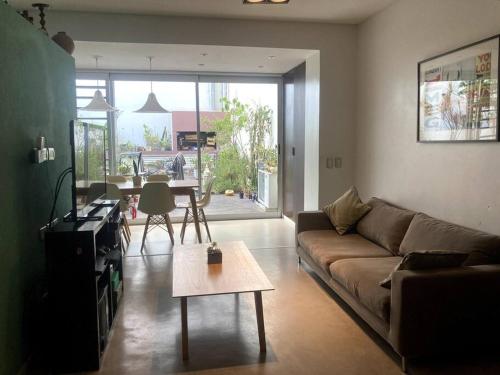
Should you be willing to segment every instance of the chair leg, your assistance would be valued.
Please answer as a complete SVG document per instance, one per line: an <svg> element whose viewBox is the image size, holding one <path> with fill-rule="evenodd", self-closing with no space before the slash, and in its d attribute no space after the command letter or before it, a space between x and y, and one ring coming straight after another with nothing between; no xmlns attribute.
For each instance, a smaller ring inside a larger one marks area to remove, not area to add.
<svg viewBox="0 0 500 375"><path fill-rule="evenodd" d="M186 212L185 213L180 235L181 237L181 244L183 244L184 237L187 224L189 212L189 210L190 209L186 208Z"/></svg>
<svg viewBox="0 0 500 375"><path fill-rule="evenodd" d="M145 242L146 237L149 225L150 219L150 215L148 215L146 222L144 231L143 236L141 248L140 252L143 253L143 249Z"/></svg>
<svg viewBox="0 0 500 375"><path fill-rule="evenodd" d="M128 246L130 244L130 240L126 232L125 228L122 227L121 230L123 238L125 238L125 240Z"/></svg>
<svg viewBox="0 0 500 375"><path fill-rule="evenodd" d="M174 232L172 224L168 213L164 215L165 220L169 235L172 245L174 245L174 239L173 234Z"/></svg>
<svg viewBox="0 0 500 375"><path fill-rule="evenodd" d="M199 211L200 211L202 219L205 225L206 231L208 236L209 242L212 242L211 236L208 225L207 220L205 215L204 210L202 207Z"/></svg>
<svg viewBox="0 0 500 375"><path fill-rule="evenodd" d="M126 221L123 221L122 227L122 231L128 245L130 243L131 239L129 232L127 230L126 223L125 225Z"/></svg>
<svg viewBox="0 0 500 375"><path fill-rule="evenodd" d="M127 217L126 216L124 212L122 216L123 218L123 222L128 235L129 239L131 238L131 232Z"/></svg>

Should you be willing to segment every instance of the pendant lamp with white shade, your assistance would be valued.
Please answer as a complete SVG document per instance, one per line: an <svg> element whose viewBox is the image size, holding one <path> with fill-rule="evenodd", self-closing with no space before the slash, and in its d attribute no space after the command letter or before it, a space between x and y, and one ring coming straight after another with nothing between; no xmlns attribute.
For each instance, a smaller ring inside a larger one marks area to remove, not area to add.
<svg viewBox="0 0 500 375"><path fill-rule="evenodd" d="M87 106L80 108L80 111L106 112L115 112L119 110L107 103L103 96L101 90L97 89L94 94L94 96L90 103ZM102 56L93 56L96 62L96 70L98 67L98 59Z"/></svg>
<svg viewBox="0 0 500 375"><path fill-rule="evenodd" d="M171 112L162 107L159 103L153 91L152 86L153 82L151 80L150 82L150 92L146 101L142 108L141 109L137 110L133 112L140 113L171 113ZM153 57L152 56L148 56L149 62L149 66L151 72L152 69L152 61Z"/></svg>

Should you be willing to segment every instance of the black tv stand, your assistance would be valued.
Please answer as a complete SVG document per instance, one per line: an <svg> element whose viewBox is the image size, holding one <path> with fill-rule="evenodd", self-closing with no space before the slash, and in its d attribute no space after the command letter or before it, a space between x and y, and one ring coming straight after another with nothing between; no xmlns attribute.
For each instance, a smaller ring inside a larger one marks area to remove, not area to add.
<svg viewBox="0 0 500 375"><path fill-rule="evenodd" d="M100 369L102 355L106 348L108 337L120 305L123 288L123 273L120 229L120 214L119 201L115 200L112 206L98 206L92 216L88 216L88 211L78 211L78 220L62 221L46 234L45 240L49 289L48 297L49 303L48 325L50 333L49 352L51 368L54 373L93 371Z"/></svg>

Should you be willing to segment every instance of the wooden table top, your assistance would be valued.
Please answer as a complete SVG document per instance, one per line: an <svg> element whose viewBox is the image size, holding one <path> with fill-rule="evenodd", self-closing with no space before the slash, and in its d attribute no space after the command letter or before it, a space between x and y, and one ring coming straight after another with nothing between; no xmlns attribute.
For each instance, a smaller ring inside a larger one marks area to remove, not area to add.
<svg viewBox="0 0 500 375"><path fill-rule="evenodd" d="M197 180L171 180L167 182L169 186L174 193L184 191L195 188L199 187L199 184ZM125 194L140 194L143 186L148 181L143 181L142 186L134 186L132 181L123 182L113 183L113 184L117 185L121 192ZM90 185L97 181L77 181L76 186L76 190L78 195L87 195Z"/></svg>
<svg viewBox="0 0 500 375"><path fill-rule="evenodd" d="M242 240L217 243L222 252L222 264L207 264L207 250L208 244L199 244L175 246L173 256L173 285L172 298L198 296L273 290L274 288Z"/></svg>

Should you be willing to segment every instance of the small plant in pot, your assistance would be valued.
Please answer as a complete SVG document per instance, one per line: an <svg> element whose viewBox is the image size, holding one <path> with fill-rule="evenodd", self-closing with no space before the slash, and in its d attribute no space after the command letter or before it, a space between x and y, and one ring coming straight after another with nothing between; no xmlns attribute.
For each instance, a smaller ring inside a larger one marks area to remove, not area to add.
<svg viewBox="0 0 500 375"><path fill-rule="evenodd" d="M132 178L134 187L135 186L141 186L142 184L142 178L139 174L139 166L141 161L141 157L140 155L137 162L137 164L135 160L133 161L134 175Z"/></svg>

